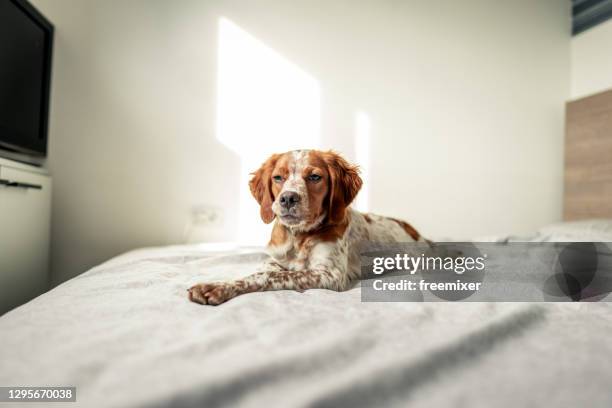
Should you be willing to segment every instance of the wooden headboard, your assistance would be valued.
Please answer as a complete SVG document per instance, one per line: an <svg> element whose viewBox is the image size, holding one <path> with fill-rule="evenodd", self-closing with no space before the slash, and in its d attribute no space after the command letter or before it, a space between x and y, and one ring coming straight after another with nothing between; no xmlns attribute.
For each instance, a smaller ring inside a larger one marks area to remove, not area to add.
<svg viewBox="0 0 612 408"><path fill-rule="evenodd" d="M564 184L564 220L577 220L591 218L612 218L612 90L567 103L566 110L565 167Z"/></svg>

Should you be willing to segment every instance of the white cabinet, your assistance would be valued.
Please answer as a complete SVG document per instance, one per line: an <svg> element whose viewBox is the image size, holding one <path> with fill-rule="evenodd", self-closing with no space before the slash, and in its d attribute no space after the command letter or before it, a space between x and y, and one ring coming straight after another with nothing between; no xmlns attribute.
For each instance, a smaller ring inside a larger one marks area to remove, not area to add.
<svg viewBox="0 0 612 408"><path fill-rule="evenodd" d="M0 315L17 306L48 290L50 281L49 272L50 227L51 205L51 180L45 170L0 158Z"/></svg>

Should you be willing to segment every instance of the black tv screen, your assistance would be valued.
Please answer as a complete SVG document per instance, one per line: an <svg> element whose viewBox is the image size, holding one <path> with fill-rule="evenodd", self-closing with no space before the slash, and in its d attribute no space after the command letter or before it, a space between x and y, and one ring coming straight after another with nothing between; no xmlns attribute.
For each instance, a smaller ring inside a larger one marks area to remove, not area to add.
<svg viewBox="0 0 612 408"><path fill-rule="evenodd" d="M47 133L53 26L25 0L0 0L0 147L11 150L32 155L42 156L46 155L47 145Z"/></svg>

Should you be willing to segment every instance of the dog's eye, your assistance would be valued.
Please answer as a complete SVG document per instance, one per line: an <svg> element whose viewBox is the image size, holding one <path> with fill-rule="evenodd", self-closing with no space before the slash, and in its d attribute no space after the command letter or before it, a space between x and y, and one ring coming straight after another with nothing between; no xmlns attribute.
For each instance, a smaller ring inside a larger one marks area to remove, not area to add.
<svg viewBox="0 0 612 408"><path fill-rule="evenodd" d="M276 182L281 182L283 178L281 177L283 176L277 175L275 176L273 176L273 180Z"/></svg>
<svg viewBox="0 0 612 408"><path fill-rule="evenodd" d="M308 180L311 181L315 182L321 180L322 177L316 174L310 174L312 175L308 176Z"/></svg>

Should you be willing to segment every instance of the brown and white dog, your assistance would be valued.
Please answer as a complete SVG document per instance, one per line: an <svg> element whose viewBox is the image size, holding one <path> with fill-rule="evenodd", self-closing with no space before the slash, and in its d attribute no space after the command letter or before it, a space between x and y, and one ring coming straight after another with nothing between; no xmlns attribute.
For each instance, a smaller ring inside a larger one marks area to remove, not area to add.
<svg viewBox="0 0 612 408"><path fill-rule="evenodd" d="M200 304L217 305L239 295L252 292L283 289L302 291L315 288L330 289L341 291L349 289L360 276L360 264L359 245L360 241L393 242L424 241L419 233L406 222L392 218L358 212L349 207L362 185L357 166L350 164L334 151L298 150L280 154L274 154L255 172L249 184L252 194L260 205L260 216L265 223L270 223L276 219L268 246L269 260L264 263L258 273L234 281L198 284L189 289L189 299Z"/></svg>

